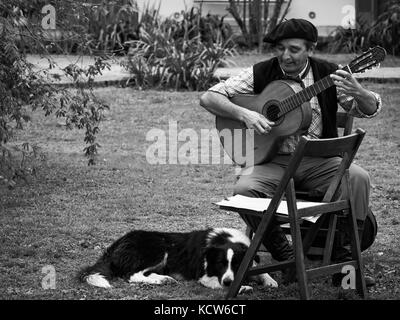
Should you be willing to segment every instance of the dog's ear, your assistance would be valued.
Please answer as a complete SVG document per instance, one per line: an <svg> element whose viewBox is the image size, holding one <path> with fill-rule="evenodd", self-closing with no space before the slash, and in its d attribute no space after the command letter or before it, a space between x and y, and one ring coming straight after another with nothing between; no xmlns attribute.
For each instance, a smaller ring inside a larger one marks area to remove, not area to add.
<svg viewBox="0 0 400 320"><path fill-rule="evenodd" d="M210 246L208 247L207 247L203 249L205 254L210 254L218 252L222 249L221 248L216 246Z"/></svg>
<svg viewBox="0 0 400 320"><path fill-rule="evenodd" d="M215 246L209 246L211 247L204 248L204 257L209 261L216 261L221 255L223 251L223 249L219 247Z"/></svg>

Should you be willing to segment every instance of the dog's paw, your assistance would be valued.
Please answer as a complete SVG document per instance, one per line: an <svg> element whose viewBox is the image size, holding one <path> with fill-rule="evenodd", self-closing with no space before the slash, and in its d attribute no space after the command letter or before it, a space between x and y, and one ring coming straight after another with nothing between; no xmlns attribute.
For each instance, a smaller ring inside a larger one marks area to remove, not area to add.
<svg viewBox="0 0 400 320"><path fill-rule="evenodd" d="M176 282L178 281L169 276L156 274L157 273L152 273L149 275L145 276L141 273L137 273L137 274L132 275L129 280L130 283L139 283L158 284L156 285L163 284L169 282Z"/></svg>
<svg viewBox="0 0 400 320"><path fill-rule="evenodd" d="M219 282L217 277L209 277L206 275L205 275L199 279L199 283L208 288L215 289L221 289L223 288Z"/></svg>
<svg viewBox="0 0 400 320"><path fill-rule="evenodd" d="M266 273L258 275L260 276L260 278L261 282L264 287L274 287L274 288L278 287L278 283L267 273Z"/></svg>
<svg viewBox="0 0 400 320"><path fill-rule="evenodd" d="M249 286L241 286L239 290L238 294L248 294L253 292L253 287Z"/></svg>
<svg viewBox="0 0 400 320"><path fill-rule="evenodd" d="M148 277L151 283L156 284L164 284L170 282L177 282L175 279L169 276L164 275L160 275L153 273L148 276Z"/></svg>

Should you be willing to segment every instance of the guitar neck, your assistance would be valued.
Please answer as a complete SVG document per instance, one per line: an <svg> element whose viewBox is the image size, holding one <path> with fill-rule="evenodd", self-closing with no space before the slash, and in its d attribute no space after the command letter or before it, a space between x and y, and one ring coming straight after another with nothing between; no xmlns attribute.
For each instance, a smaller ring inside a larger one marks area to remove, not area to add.
<svg viewBox="0 0 400 320"><path fill-rule="evenodd" d="M281 110L278 116L282 116L287 113L293 110L304 103L308 101L313 97L316 96L323 91L334 85L333 79L328 75L310 86L306 88L287 98L281 102Z"/></svg>

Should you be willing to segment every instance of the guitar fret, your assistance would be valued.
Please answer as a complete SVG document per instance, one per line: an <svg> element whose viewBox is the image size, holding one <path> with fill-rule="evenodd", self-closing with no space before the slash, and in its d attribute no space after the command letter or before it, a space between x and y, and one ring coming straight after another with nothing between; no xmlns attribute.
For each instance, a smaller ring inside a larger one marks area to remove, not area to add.
<svg viewBox="0 0 400 320"><path fill-rule="evenodd" d="M294 98L296 105L300 105L301 103L301 99L300 95L295 95Z"/></svg>
<svg viewBox="0 0 400 320"><path fill-rule="evenodd" d="M306 88L287 98L281 102L282 109L278 116L281 116L293 110L304 103L308 101L313 97L317 95L328 88L334 85L333 79L329 76L327 76L322 79L316 82L312 85Z"/></svg>
<svg viewBox="0 0 400 320"><path fill-rule="evenodd" d="M317 92L314 86L311 86L310 89L310 95L311 93L310 99L314 96L318 95L317 94ZM314 89L314 93L313 91Z"/></svg>
<svg viewBox="0 0 400 320"><path fill-rule="evenodd" d="M316 83L318 91L317 89L318 94L320 91L321 93L323 89L320 88L320 84L323 84L323 78L322 81L319 81Z"/></svg>
<svg viewBox="0 0 400 320"><path fill-rule="evenodd" d="M300 92L302 96L303 100L302 98L303 101L307 101L307 92L308 91L304 90Z"/></svg>

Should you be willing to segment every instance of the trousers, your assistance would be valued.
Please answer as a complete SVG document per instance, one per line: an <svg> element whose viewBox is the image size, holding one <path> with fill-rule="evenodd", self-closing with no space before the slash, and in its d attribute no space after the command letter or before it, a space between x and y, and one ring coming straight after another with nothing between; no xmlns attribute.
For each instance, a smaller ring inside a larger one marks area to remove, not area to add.
<svg viewBox="0 0 400 320"><path fill-rule="evenodd" d="M272 197L288 165L291 155L278 155L270 162L243 169L234 187L234 195L238 194L250 197ZM295 188L305 191L312 191L324 194L333 178L341 160L341 157L324 158L308 157L304 157L301 162L295 174L294 178ZM357 220L364 221L368 212L369 203L370 181L369 174L362 168L355 164L351 164L349 169L350 177L350 182L354 203L354 210Z"/></svg>

